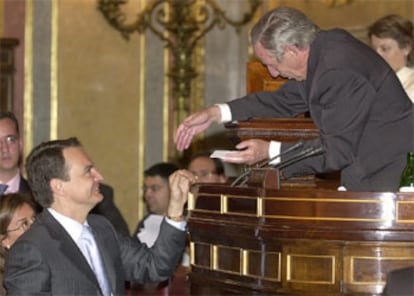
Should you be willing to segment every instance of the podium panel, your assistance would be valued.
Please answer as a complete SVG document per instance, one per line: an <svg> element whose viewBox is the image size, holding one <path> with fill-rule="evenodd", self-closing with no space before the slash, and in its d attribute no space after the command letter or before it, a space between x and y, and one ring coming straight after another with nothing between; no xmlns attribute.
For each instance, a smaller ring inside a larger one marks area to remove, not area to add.
<svg viewBox="0 0 414 296"><path fill-rule="evenodd" d="M191 295L198 295L379 295L384 288L387 274L391 270L414 265L414 194L386 192L339 192L334 190L305 188L272 190L255 187L233 187L216 184L211 185L201 184L193 187L189 202L190 215L188 223L191 239L190 243L191 259Z"/></svg>

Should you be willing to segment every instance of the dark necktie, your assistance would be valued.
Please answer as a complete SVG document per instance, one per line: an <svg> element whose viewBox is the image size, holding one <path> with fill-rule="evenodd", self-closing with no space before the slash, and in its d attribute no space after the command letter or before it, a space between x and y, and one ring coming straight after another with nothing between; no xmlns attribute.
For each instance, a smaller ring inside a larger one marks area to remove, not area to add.
<svg viewBox="0 0 414 296"><path fill-rule="evenodd" d="M8 185L4 184L0 184L0 195L3 195L7 189L8 187Z"/></svg>

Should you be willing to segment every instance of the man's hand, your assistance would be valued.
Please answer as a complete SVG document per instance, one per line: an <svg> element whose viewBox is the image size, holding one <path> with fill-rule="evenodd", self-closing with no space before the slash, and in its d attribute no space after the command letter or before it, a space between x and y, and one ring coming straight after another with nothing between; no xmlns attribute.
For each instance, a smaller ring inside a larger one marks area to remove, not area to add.
<svg viewBox="0 0 414 296"><path fill-rule="evenodd" d="M256 139L251 139L240 142L236 147L238 149L243 151L227 153L222 159L226 162L237 163L250 164L248 165L254 164L264 159L269 159L269 147L270 143L267 141Z"/></svg>
<svg viewBox="0 0 414 296"><path fill-rule="evenodd" d="M192 139L195 135L199 134L204 131L214 122L220 122L221 116L220 108L216 106L212 106L207 108L193 114L187 117L179 126L176 133L175 140L176 146L179 151L186 149L190 146Z"/></svg>
<svg viewBox="0 0 414 296"><path fill-rule="evenodd" d="M167 212L167 217L181 217L183 214L183 210L184 206L187 201L188 194L190 186L195 183L195 179L194 175L190 172L186 170L178 170L173 173L169 178L170 194L170 198L168 207Z"/></svg>

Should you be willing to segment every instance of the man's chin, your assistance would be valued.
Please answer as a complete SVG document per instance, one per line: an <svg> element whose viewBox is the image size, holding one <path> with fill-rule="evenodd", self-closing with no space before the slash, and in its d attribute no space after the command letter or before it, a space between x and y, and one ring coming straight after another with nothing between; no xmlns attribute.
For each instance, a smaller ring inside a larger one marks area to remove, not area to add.
<svg viewBox="0 0 414 296"><path fill-rule="evenodd" d="M16 162L11 160L9 161L5 161L3 160L0 166L0 170L7 171L15 171L18 166Z"/></svg>
<svg viewBox="0 0 414 296"><path fill-rule="evenodd" d="M96 203L100 203L103 199L104 198L102 194L102 193L99 192L94 194L95 200L98 202Z"/></svg>

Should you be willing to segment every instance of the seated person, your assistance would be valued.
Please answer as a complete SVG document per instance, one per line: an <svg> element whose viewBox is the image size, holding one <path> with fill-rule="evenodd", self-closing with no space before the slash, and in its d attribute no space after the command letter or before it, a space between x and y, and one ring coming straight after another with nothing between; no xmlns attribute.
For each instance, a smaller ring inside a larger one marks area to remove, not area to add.
<svg viewBox="0 0 414 296"><path fill-rule="evenodd" d="M20 193L11 193L3 196L0 200L0 239L1 243L0 252L0 280L3 284L3 277L5 269L5 260L7 253L7 251L22 234L34 223L36 207L31 196ZM0 295L6 295L3 285L0 286Z"/></svg>
<svg viewBox="0 0 414 296"><path fill-rule="evenodd" d="M191 158L189 163L187 167L190 172L192 172L196 179L196 183L225 183L226 179L224 167L223 162L218 158L210 158L211 152L201 152L194 154Z"/></svg>

